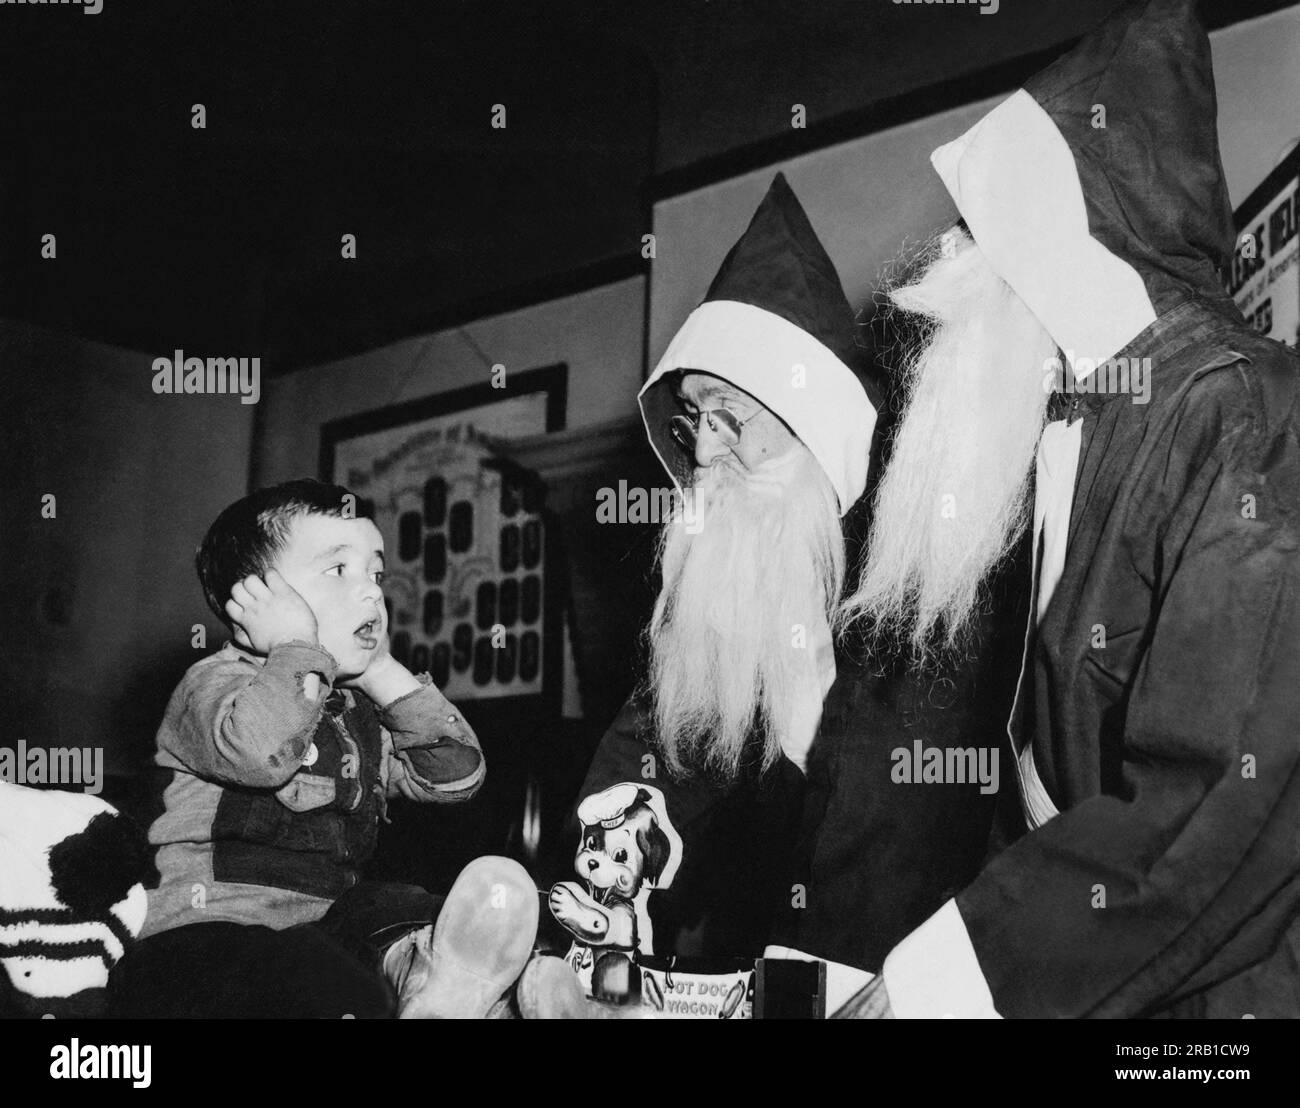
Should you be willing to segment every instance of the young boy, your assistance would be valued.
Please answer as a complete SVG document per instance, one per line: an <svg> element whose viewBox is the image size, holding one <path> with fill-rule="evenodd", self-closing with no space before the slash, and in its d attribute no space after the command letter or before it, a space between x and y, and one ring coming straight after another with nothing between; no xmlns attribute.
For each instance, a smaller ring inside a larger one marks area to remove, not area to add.
<svg viewBox="0 0 1300 1108"><path fill-rule="evenodd" d="M480 1015L521 972L536 934L537 897L525 870L506 859L477 859L456 882L446 904L416 888L360 882L391 797L450 804L472 798L484 779L485 763L476 734L426 674L416 677L390 655L383 591L383 538L371 520L355 517L356 498L338 486L302 479L255 492L222 511L198 549L195 563L208 603L232 631L233 641L190 668L173 695L157 736L156 764L172 772L163 794L164 812L149 829L161 882L150 891L142 941L113 977L117 1014L159 1016L380 1016L398 1014Z"/></svg>

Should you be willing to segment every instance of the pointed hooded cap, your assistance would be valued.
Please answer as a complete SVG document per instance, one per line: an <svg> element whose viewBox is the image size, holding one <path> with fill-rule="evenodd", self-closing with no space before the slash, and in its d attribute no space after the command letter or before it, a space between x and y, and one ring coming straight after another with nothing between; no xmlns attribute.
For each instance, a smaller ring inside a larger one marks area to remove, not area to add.
<svg viewBox="0 0 1300 1108"><path fill-rule="evenodd" d="M726 256L702 303L688 317L638 395L650 443L680 489L689 483L693 463L671 439L667 421L679 411L666 376L681 370L693 370L719 376L748 393L779 417L807 447L826 474L837 495L841 515L845 515L864 491L876 411L862 382L852 370L856 322L833 265L783 174L777 174L747 229Z"/></svg>
<svg viewBox="0 0 1300 1108"><path fill-rule="evenodd" d="M959 138L933 152L933 164L990 264L1031 308L1081 377L1122 349L1162 313L1191 294L1218 300L1224 296L1216 271L1233 249L1233 220L1218 147L1216 99L1208 38L1194 11L1194 0L1141 0L1126 5Z"/></svg>

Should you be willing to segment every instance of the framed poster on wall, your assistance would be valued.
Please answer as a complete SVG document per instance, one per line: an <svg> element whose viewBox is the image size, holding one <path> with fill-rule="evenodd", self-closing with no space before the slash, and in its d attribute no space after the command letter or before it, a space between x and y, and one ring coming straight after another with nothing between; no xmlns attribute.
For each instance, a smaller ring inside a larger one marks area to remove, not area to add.
<svg viewBox="0 0 1300 1108"><path fill-rule="evenodd" d="M1300 219L1300 145L1286 157L1236 211L1237 244L1226 281L1227 289L1248 321L1257 331L1293 347L1300 346L1300 234L1296 233Z"/></svg>
<svg viewBox="0 0 1300 1108"><path fill-rule="evenodd" d="M320 475L353 491L384 537L386 557L385 589L392 654L416 673L427 670L447 696L454 701L540 695L559 684L555 661L560 630L550 609L541 483L499 457L489 442L527 437L563 429L568 369L561 364L509 376L507 387L475 386L329 422L321 428Z"/></svg>

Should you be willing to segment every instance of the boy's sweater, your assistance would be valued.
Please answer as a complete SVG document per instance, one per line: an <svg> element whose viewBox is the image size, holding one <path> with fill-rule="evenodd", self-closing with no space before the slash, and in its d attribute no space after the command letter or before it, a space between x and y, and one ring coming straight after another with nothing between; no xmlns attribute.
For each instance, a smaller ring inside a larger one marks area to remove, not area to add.
<svg viewBox="0 0 1300 1108"><path fill-rule="evenodd" d="M157 847L158 887L150 891L143 936L194 923L228 921L280 929L321 918L335 899L357 882L359 869L371 856L388 797L403 796L420 802L455 802L472 797L484 780L485 764L477 738L460 713L423 674L420 687L380 710L363 694L332 688L337 663L325 649L302 642L275 646L264 659L228 642L221 650L191 667L173 694L157 737L156 764L173 772L163 795L165 811L150 827L149 841ZM304 694L304 678L312 672L320 676L320 692L314 701Z"/></svg>

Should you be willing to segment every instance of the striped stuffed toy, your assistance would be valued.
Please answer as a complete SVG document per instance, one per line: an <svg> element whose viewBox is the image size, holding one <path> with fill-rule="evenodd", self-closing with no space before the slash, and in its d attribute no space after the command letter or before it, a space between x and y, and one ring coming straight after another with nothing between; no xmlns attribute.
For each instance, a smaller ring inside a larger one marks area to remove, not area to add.
<svg viewBox="0 0 1300 1108"><path fill-rule="evenodd" d="M2 989L14 1015L98 1014L103 1005L109 972L143 927L147 898L141 882L148 868L149 847L138 826L92 794L24 788L0 780L0 957L10 988Z"/></svg>

